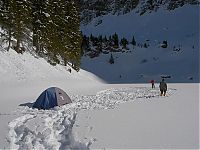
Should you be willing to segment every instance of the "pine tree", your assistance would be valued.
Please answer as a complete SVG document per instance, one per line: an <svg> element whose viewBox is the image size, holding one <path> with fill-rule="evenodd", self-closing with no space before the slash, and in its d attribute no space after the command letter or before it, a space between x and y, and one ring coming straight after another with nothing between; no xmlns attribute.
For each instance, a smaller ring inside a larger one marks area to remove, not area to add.
<svg viewBox="0 0 200 150"><path fill-rule="evenodd" d="M108 41L107 36L104 36L103 41L103 42L107 42Z"/></svg>
<svg viewBox="0 0 200 150"><path fill-rule="evenodd" d="M90 41L93 42L94 41L94 37L91 33L90 35Z"/></svg>
<svg viewBox="0 0 200 150"><path fill-rule="evenodd" d="M134 35L131 42L131 44L134 46L136 46L136 43Z"/></svg>
<svg viewBox="0 0 200 150"><path fill-rule="evenodd" d="M63 58L65 66L69 61L72 65L78 72L80 65L81 50L82 36L80 30L80 21L79 10L77 6L77 2L74 0L42 0L11 0L7 1L3 0L0 0L0 26L5 28L6 33L10 42L12 37L17 40L16 44L15 49L18 53L21 53L20 45L27 35L25 34L29 30L28 36L31 36L30 31L32 31L32 38L33 44L36 48L36 54L44 53L44 49L47 52L49 59L54 59L52 60L59 64L58 57Z"/></svg>
<svg viewBox="0 0 200 150"><path fill-rule="evenodd" d="M42 54L45 45L45 41L44 39L46 38L44 34L46 33L45 28L46 23L47 25L47 19L45 14L47 14L46 10L47 8L48 3L45 2L47 1L36 0L32 0L32 26L33 36L32 38L33 42L33 46L35 46L37 55L38 54Z"/></svg>
<svg viewBox="0 0 200 150"><path fill-rule="evenodd" d="M26 29L30 24L30 22L31 14L30 16L31 8L29 5L28 1L24 0L10 0L10 10L13 14L12 18L14 30L14 37L17 41L17 43L15 47L15 49L18 53L22 53L21 48L20 50L20 45L24 36L24 33Z"/></svg>
<svg viewBox="0 0 200 150"><path fill-rule="evenodd" d="M82 54L85 54L83 53L89 49L89 39L85 34L82 39L81 50L82 50Z"/></svg>
<svg viewBox="0 0 200 150"><path fill-rule="evenodd" d="M126 38L122 38L120 44L124 49L127 49L127 44L129 43L127 39Z"/></svg>
<svg viewBox="0 0 200 150"><path fill-rule="evenodd" d="M8 46L7 51L9 51L11 44L11 38L13 34L13 24L11 20L12 15L11 14L9 1L0 0L0 24L1 28L3 31L1 33L1 37L5 37L3 38L8 42Z"/></svg>
<svg viewBox="0 0 200 150"><path fill-rule="evenodd" d="M27 0L13 0L5 1L1 0L0 3L1 4L0 9L0 23L2 27L6 30L8 37L9 44L8 49L9 49L12 35L17 41L15 47L14 46L15 50L19 53L23 53L22 52L20 49L20 45L22 41L22 40L25 36L25 32L28 26L29 27L30 27L31 13L31 6L29 1Z"/></svg>
<svg viewBox="0 0 200 150"><path fill-rule="evenodd" d="M144 48L148 48L148 47L147 43L144 43Z"/></svg>
<svg viewBox="0 0 200 150"><path fill-rule="evenodd" d="M119 41L117 33L116 33L112 36L113 40L115 49L116 48L120 47L119 46Z"/></svg>

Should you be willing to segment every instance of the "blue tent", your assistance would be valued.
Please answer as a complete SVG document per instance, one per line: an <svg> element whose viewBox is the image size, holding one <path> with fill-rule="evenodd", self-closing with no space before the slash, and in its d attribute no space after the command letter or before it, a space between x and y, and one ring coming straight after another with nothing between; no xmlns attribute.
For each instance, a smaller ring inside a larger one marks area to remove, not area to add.
<svg viewBox="0 0 200 150"><path fill-rule="evenodd" d="M61 106L72 102L68 95L62 90L59 88L55 87L51 87L42 92L40 96L37 99L33 106L33 108L44 109L48 109L52 108L56 106Z"/></svg>

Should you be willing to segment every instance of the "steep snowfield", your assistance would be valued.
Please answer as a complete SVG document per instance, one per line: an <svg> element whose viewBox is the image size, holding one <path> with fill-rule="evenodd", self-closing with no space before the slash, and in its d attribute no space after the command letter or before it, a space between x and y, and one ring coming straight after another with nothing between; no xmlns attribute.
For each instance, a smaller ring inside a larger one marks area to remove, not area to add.
<svg viewBox="0 0 200 150"><path fill-rule="evenodd" d="M19 55L13 50L12 49L8 52L0 48L0 58L1 56L0 63L0 72L1 72L0 76L1 78L0 83L4 83L8 81L17 82L25 82L33 80L35 81L39 79L44 80L48 80L51 78L65 78L66 80L70 78L71 79L73 78L77 80L82 79L86 79L87 81L87 75L88 75L88 79L91 80L89 78L94 79L96 79L95 75L83 70L81 70L77 73L76 71L72 70L71 74L68 70L71 67L67 67L69 66L64 67L60 65L53 66L48 63L45 59L35 57L28 52L25 52L23 55L19 54Z"/></svg>
<svg viewBox="0 0 200 150"><path fill-rule="evenodd" d="M199 6L186 6L170 11L159 9L156 13L152 13L141 16L133 11L133 12L123 15L117 16L109 14L101 18L103 23L95 27L95 20L86 26L82 26L82 30L84 34L88 35L92 34L96 36L101 35L105 35L109 36L114 34L115 32L121 37L125 37L131 42L133 34L137 43L142 44L146 43L150 45L148 48L142 48L137 46L133 49L132 45L129 45L131 52L125 53L112 53L114 57L115 63L111 65L108 62L111 54L102 54L97 58L89 59L83 57L82 64L82 68L95 74L110 83L145 83L152 79L159 81L161 75L170 75L172 78L168 81L173 82L199 82L199 35ZM168 43L168 48L161 48L160 45L166 39ZM174 51L174 45L177 50L180 46L180 51Z"/></svg>

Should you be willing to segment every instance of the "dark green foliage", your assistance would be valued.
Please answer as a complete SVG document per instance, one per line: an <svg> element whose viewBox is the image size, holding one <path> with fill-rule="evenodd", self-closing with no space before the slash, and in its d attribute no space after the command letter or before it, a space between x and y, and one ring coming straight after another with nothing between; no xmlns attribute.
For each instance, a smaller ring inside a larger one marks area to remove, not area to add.
<svg viewBox="0 0 200 150"><path fill-rule="evenodd" d="M32 38L33 42L33 47L34 45L36 49L36 53L41 54L43 53L44 49L45 42L44 42L45 24L47 23L47 19L43 12L46 12L47 7L47 3L44 1L37 0L33 0L32 3L32 24L33 40Z"/></svg>
<svg viewBox="0 0 200 150"><path fill-rule="evenodd" d="M128 40L126 38L122 38L120 43L123 48L126 49L127 48L127 44L129 44Z"/></svg>
<svg viewBox="0 0 200 150"><path fill-rule="evenodd" d="M93 43L94 39L94 38L92 34L90 35L90 39Z"/></svg>
<svg viewBox="0 0 200 150"><path fill-rule="evenodd" d="M106 36L103 38L103 42L107 42L108 40Z"/></svg>
<svg viewBox="0 0 200 150"><path fill-rule="evenodd" d="M81 46L82 54L83 56L84 52L84 51L88 51L90 47L89 42L89 37L88 37L85 35L84 34Z"/></svg>
<svg viewBox="0 0 200 150"><path fill-rule="evenodd" d="M8 50L9 50L11 39L11 37L14 37L16 39L16 43L13 47L18 53L22 53L22 51L20 48L20 44L23 38L26 31L26 28L30 26L30 22L31 18L30 16L31 8L29 1L23 0L8 0L10 1L1 0L0 3L0 22L1 28L5 30L4 35L5 36L6 36L9 43Z"/></svg>
<svg viewBox="0 0 200 150"><path fill-rule="evenodd" d="M117 33L116 33L112 36L113 40L115 49L116 48L120 47L119 46L119 41Z"/></svg>
<svg viewBox="0 0 200 150"><path fill-rule="evenodd" d="M6 38L10 41L12 36L16 41L16 45L14 45L15 50L19 53L22 51L20 46L23 41L27 36L31 37L32 43L36 50L36 53L43 56L45 51L49 59L56 63L56 64L61 62L57 59L60 58L63 60L65 65L70 63L77 71L79 70L81 53L81 48L82 38L80 30L80 24L79 11L77 7L77 2L73 0L38 0L11 0L7 1L3 0L0 0L0 27L4 29L4 33L9 38ZM32 36L30 34L32 31ZM29 33L26 32L29 31Z"/></svg>
<svg viewBox="0 0 200 150"><path fill-rule="evenodd" d="M101 34L98 38L98 40L101 44L103 41L102 35Z"/></svg>
<svg viewBox="0 0 200 150"><path fill-rule="evenodd" d="M136 46L136 43L134 35L131 42L131 44L134 46Z"/></svg>
<svg viewBox="0 0 200 150"><path fill-rule="evenodd" d="M92 33L88 38L85 34L83 37L82 46L82 55L87 55L91 58L98 57L101 53L105 54L109 54L111 52L128 52L125 50L129 50L129 48L127 46L129 43L127 39L125 38L119 39L117 33L114 34L109 36L108 40L106 36L99 35L98 37L92 35ZM119 40L121 41L119 46Z"/></svg>

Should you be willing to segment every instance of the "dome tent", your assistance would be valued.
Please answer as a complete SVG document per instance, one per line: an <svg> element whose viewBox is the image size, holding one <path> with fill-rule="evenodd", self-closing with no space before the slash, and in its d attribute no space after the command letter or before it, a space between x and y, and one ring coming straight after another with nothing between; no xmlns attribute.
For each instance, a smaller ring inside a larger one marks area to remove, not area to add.
<svg viewBox="0 0 200 150"><path fill-rule="evenodd" d="M52 108L56 106L61 106L72 102L70 98L64 91L59 88L55 87L51 87L42 92L40 96L37 99L33 105L33 108L44 109L48 109Z"/></svg>

